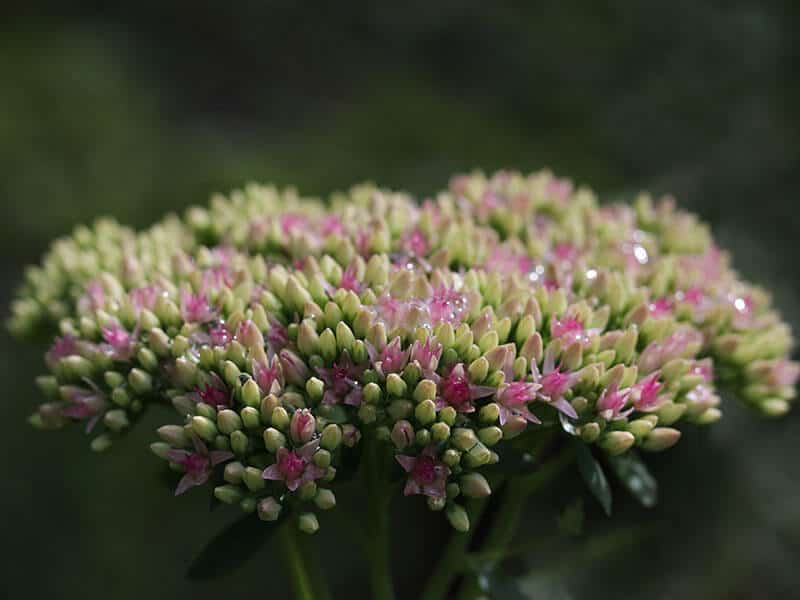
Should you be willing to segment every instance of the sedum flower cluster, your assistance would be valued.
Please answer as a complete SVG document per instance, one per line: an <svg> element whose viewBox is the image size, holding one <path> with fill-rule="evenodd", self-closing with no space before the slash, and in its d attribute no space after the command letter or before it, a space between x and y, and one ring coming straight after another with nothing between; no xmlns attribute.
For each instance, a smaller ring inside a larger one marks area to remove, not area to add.
<svg viewBox="0 0 800 600"><path fill-rule="evenodd" d="M767 416L787 412L800 367L786 358L793 340L764 291L739 279L703 224L667 199L655 203L644 194L631 205L599 205L593 193L543 171L529 176L502 171L489 178L479 173L453 177L447 189L424 201L364 184L324 202L299 197L295 191L253 185L140 232L103 220L55 243L41 266L31 268L13 309L11 330L23 338L42 333L58 334L44 358L49 372L37 381L47 398L30 419L35 426L50 430L78 420L93 434L92 448L103 451L155 404L174 407L171 422L159 428L151 450L182 475L175 494L207 483L217 498L271 522L291 511L303 532L317 531L315 511L334 507L337 472L350 452L369 438L392 449L395 469L405 475L404 494L425 496L430 509L443 510L456 530L469 528L462 497L484 497L491 492L484 469L502 460L507 442L527 431L547 429L578 438L615 456L633 447L659 452L678 442L680 423L711 424L721 417L717 384L732 386L746 403Z"/></svg>

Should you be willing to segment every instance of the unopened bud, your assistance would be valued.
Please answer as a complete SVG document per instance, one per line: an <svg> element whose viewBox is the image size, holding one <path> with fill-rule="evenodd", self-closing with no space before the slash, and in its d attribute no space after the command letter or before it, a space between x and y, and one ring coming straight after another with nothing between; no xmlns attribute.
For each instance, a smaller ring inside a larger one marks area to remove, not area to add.
<svg viewBox="0 0 800 600"><path fill-rule="evenodd" d="M674 445L679 439L681 435L680 431L672 428L664 427L655 427L645 439L642 444L642 448L649 451L659 451L664 450Z"/></svg>
<svg viewBox="0 0 800 600"><path fill-rule="evenodd" d="M491 494L491 488L487 480L482 474L473 472L462 476L459 481L461 492L466 496L472 498L485 498Z"/></svg>

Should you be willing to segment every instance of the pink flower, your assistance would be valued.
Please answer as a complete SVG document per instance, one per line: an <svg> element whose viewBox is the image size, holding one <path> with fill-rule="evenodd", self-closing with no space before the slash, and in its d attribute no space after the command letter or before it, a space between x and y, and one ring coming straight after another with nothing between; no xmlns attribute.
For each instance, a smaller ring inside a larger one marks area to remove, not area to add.
<svg viewBox="0 0 800 600"><path fill-rule="evenodd" d="M209 480L213 467L234 457L233 453L226 451L213 451L209 452L207 447L200 438L193 434L192 441L194 448L194 452L178 449L169 450L166 455L170 460L182 466L185 472L178 485L175 492L176 496L182 494L192 487L202 485Z"/></svg>
<svg viewBox="0 0 800 600"><path fill-rule="evenodd" d="M161 292L160 288L155 285L147 285L147 286L136 288L130 291L129 296L130 301L137 313L144 309L152 310L156 303Z"/></svg>
<svg viewBox="0 0 800 600"><path fill-rule="evenodd" d="M359 281L357 272L354 266L351 265L346 268L341 277L339 288L353 291L359 294L363 284Z"/></svg>
<svg viewBox="0 0 800 600"><path fill-rule="evenodd" d="M262 476L265 480L282 481L289 491L293 492L304 483L318 479L325 475L325 470L313 464L312 458L319 445L319 441L313 441L291 451L284 447L278 449L276 455L276 463L266 468L263 472Z"/></svg>
<svg viewBox="0 0 800 600"><path fill-rule="evenodd" d="M410 361L417 364L425 378L432 378L432 374L436 371L443 350L442 346L437 342L433 342L429 337L425 342L415 341L410 350Z"/></svg>
<svg viewBox="0 0 800 600"><path fill-rule="evenodd" d="M702 291L699 287L692 287L682 292L679 292L679 298L687 302L696 306L700 304L704 299L704 295Z"/></svg>
<svg viewBox="0 0 800 600"><path fill-rule="evenodd" d="M133 353L135 337L137 336L137 332L131 335L117 323L102 328L102 336L106 343L102 347L103 351L109 356L119 361L129 361Z"/></svg>
<svg viewBox="0 0 800 600"><path fill-rule="evenodd" d="M690 372L695 375L701 375L706 383L710 383L713 379L714 374L712 361L707 358L695 362L692 367Z"/></svg>
<svg viewBox="0 0 800 600"><path fill-rule="evenodd" d="M56 338L53 344L45 355L45 361L50 369L55 369L60 359L79 354L77 339L69 334L64 336Z"/></svg>
<svg viewBox="0 0 800 600"><path fill-rule="evenodd" d="M547 184L545 190L546 195L562 202L567 200L573 189L573 185L570 180L553 177Z"/></svg>
<svg viewBox="0 0 800 600"><path fill-rule="evenodd" d="M216 319L216 314L210 305L205 294L194 294L187 290L183 290L181 294L181 311L183 320L190 323L204 323Z"/></svg>
<svg viewBox="0 0 800 600"><path fill-rule="evenodd" d="M99 419L106 406L106 399L102 392L97 388L93 386L89 389L73 386L69 386L65 391L64 395L66 404L61 408L60 412L61 416L76 419L89 419L86 428L87 433L91 431Z"/></svg>
<svg viewBox="0 0 800 600"><path fill-rule="evenodd" d="M438 384L438 390L439 394L436 399L436 408L440 409L450 406L460 413L470 413L475 411L472 401L495 393L496 388L471 384L466 376L463 363L459 363L452 369L447 377L441 378Z"/></svg>
<svg viewBox="0 0 800 600"><path fill-rule="evenodd" d="M423 257L427 255L429 250L428 242L423 233L419 229L415 229L405 234L400 245L402 250L409 255Z"/></svg>
<svg viewBox="0 0 800 600"><path fill-rule="evenodd" d="M279 392L283 385L281 363L278 357L273 355L271 359L261 360L253 360L251 366L254 378L263 394L268 394Z"/></svg>
<svg viewBox="0 0 800 600"><path fill-rule="evenodd" d="M218 375L212 373L210 383L204 385L196 390L196 394L199 401L219 409L231 406L231 395L226 385Z"/></svg>
<svg viewBox="0 0 800 600"><path fill-rule="evenodd" d="M613 420L626 417L632 410L623 411L630 394L630 389L618 390L618 384L615 383L604 389L598 401L596 407L599 415L606 420Z"/></svg>
<svg viewBox="0 0 800 600"><path fill-rule="evenodd" d="M408 362L409 350L403 351L400 337L395 337L379 354L371 344L367 344L367 348L370 355L371 360L376 371L385 377L387 375L391 373L400 373L405 367Z"/></svg>
<svg viewBox="0 0 800 600"><path fill-rule="evenodd" d="M545 354L541 375L536 364L532 364L533 378L534 382L540 384L540 389L536 392L539 398L570 418L577 419L578 416L571 404L564 398L564 394L578 382L578 373L561 373L561 367L555 367L553 353L548 349Z"/></svg>
<svg viewBox="0 0 800 600"><path fill-rule="evenodd" d="M298 409L293 414L290 423L290 436L293 442L297 444L302 444L310 441L315 433L316 427L316 422L314 417L310 410L306 409Z"/></svg>
<svg viewBox="0 0 800 600"><path fill-rule="evenodd" d="M795 386L800 375L800 364L787 360L779 360L774 363L769 373L768 382L774 386Z"/></svg>
<svg viewBox="0 0 800 600"><path fill-rule="evenodd" d="M570 262L574 261L578 254L577 248L573 245L569 243L562 242L555 245L553 249L553 254L556 260L563 262Z"/></svg>
<svg viewBox="0 0 800 600"><path fill-rule="evenodd" d="M651 316L655 318L661 318L670 315L672 312L673 305L671 300L667 297L662 297L652 302L648 305L648 309Z"/></svg>
<svg viewBox="0 0 800 600"><path fill-rule="evenodd" d="M498 246L492 252L484 263L484 269L489 272L495 271L506 274L520 273L526 275L530 274L535 268L535 262L525 254L516 252L505 246Z"/></svg>
<svg viewBox="0 0 800 600"><path fill-rule="evenodd" d="M357 406L361 405L362 395L361 385L358 380L365 370L365 366L353 364L348 352L344 351L338 361L329 368L317 367L316 371L325 384L326 389L321 402L328 404L336 404L342 402L348 405Z"/></svg>
<svg viewBox="0 0 800 600"><path fill-rule="evenodd" d="M445 322L456 325L461 323L468 309L466 296L455 290L443 286L436 289L433 294L427 302L432 326Z"/></svg>
<svg viewBox="0 0 800 600"><path fill-rule="evenodd" d="M500 409L499 414L500 425L504 425L512 416L523 417L527 422L538 423L542 422L528 409L528 403L533 402L537 397L537 392L541 386L537 383L519 381L508 383L501 386L497 391L496 400Z"/></svg>
<svg viewBox="0 0 800 600"><path fill-rule="evenodd" d="M227 347L232 340L232 335L223 321L217 321L210 326L208 332L210 344L213 346Z"/></svg>
<svg viewBox="0 0 800 600"><path fill-rule="evenodd" d="M584 330L583 325L579 320L571 317L566 317L561 320L554 317L550 324L551 336L557 339L561 339L564 344L569 345L575 342L579 342L585 345L589 340L589 334L596 333L597 330Z"/></svg>
<svg viewBox="0 0 800 600"><path fill-rule="evenodd" d="M664 384L657 382L661 372L654 372L633 386L633 391L634 407L640 411L647 411L658 407L661 403L660 392Z"/></svg>
<svg viewBox="0 0 800 600"><path fill-rule="evenodd" d="M234 276L233 272L228 266L222 265L218 265L204 270L202 276L201 289L206 292L214 290L220 290L226 287L232 287L234 283Z"/></svg>
<svg viewBox="0 0 800 600"><path fill-rule="evenodd" d="M446 483L451 471L445 464L435 460L436 452L434 446L427 446L418 457L403 455L395 455L396 460L409 475L404 490L404 496L420 494L435 498L444 498L446 494Z"/></svg>
<svg viewBox="0 0 800 600"><path fill-rule="evenodd" d="M308 220L304 215L295 213L286 213L280 217L280 225L285 235L290 235L297 231L301 231L307 228L308 224Z"/></svg>
<svg viewBox="0 0 800 600"><path fill-rule="evenodd" d="M270 314L269 321L270 327L267 333L267 347L273 352L277 353L279 352L289 345L289 339L288 332L285 326L271 315Z"/></svg>
<svg viewBox="0 0 800 600"><path fill-rule="evenodd" d="M702 335L699 331L689 328L683 328L676 331L665 339L659 342L655 341L650 343L641 353L637 362L640 373L646 374L658 369L670 360L689 356L698 351L702 344Z"/></svg>
<svg viewBox="0 0 800 600"><path fill-rule="evenodd" d="M324 238L332 234L337 235L344 235L344 228L339 217L332 215L328 215L320 221L319 228L320 233Z"/></svg>
<svg viewBox="0 0 800 600"><path fill-rule="evenodd" d="M402 324L408 309L408 304L405 302L392 297L388 293L380 297L375 305L375 315L385 326L388 331L391 331Z"/></svg>
<svg viewBox="0 0 800 600"><path fill-rule="evenodd" d="M288 383L303 387L310 376L308 367L304 361L293 351L285 347L278 355L281 368L281 372L283 376Z"/></svg>
<svg viewBox="0 0 800 600"><path fill-rule="evenodd" d="M84 295L79 299L78 304L80 312L91 312L96 311L104 307L106 302L106 296L104 288L101 282L95 280L90 282L86 285Z"/></svg>

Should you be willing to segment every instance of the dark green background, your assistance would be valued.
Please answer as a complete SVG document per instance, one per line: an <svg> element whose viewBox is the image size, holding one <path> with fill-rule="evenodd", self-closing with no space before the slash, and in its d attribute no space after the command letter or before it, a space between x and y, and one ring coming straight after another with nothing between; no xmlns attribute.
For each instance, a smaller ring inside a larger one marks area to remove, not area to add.
<svg viewBox="0 0 800 600"><path fill-rule="evenodd" d="M669 191L708 220L743 274L770 287L783 314L800 330L800 299L796 264L798 161L800 125L796 5L790 2L578 2L509 3L429 1L384 3L216 2L137 2L115 7L98 2L56 3L44 10L19 2L0 10L0 304L6 307L26 263L37 261L51 238L104 213L138 226L249 180L294 184L307 193L326 193L364 179L426 195L444 186L451 172L480 168L552 169L596 188L605 199L630 198L637 190ZM243 570L213 584L188 584L183 576L191 556L234 515L221 511L210 515L201 491L175 500L157 483L158 461L146 451L154 419L104 457L91 455L78 428L59 434L38 434L23 422L38 398L31 379L41 370L40 348L17 345L3 332L0 343L3 416L0 591L13 598L128 598L284 596L279 552L267 549ZM761 421L729 401L723 421L711 430L689 432L678 448L651 461L664 489L661 507L645 512L618 492L618 516L608 524L587 500L588 537L614 527L653 523L657 532L635 547L617 550L611 560L557 559L558 573L573 598L795 598L800 580L800 479L796 470L800 420L796 412L780 422ZM395 544L398 585L403 597L414 597L415 578L431 566L446 526L412 502L396 503L406 513ZM329 518L317 539L339 597L366 597L360 557L346 528ZM558 503L577 494L569 481L557 496L531 509L531 539L552 531ZM554 558L547 544L528 556L538 565Z"/></svg>

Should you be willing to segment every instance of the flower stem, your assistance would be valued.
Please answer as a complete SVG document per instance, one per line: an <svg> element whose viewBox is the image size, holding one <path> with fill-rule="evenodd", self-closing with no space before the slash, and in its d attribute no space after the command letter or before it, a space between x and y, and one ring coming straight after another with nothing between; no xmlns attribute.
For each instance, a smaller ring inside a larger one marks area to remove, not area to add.
<svg viewBox="0 0 800 600"><path fill-rule="evenodd" d="M445 598L453 579L459 572L463 564L463 558L467 553L469 545L477 529L477 524L488 504L487 499L471 500L465 507L472 525L468 531L463 533L453 532L435 569L429 578L420 600L438 600Z"/></svg>
<svg viewBox="0 0 800 600"><path fill-rule="evenodd" d="M518 527L519 521L526 503L530 496L536 492L549 482L573 461L573 451L571 447L567 447L554 457L546 462L532 474L511 479L503 493L500 506L495 514L501 518L495 518L486 537L482 552L502 556L501 551L510 544ZM465 581L460 594L461 600L471 600L480 595L476 577L470 577ZM500 559L490 560L490 568Z"/></svg>
<svg viewBox="0 0 800 600"><path fill-rule="evenodd" d="M366 521L366 553L370 568L370 580L372 596L375 600L394 600L394 592L391 570L390 519L391 486L386 477L385 468L386 445L375 439L370 439L365 450L365 481L368 493L367 498L368 517Z"/></svg>
<svg viewBox="0 0 800 600"><path fill-rule="evenodd" d="M298 538L299 532L293 523L286 523L281 527L282 531L279 534L282 538L284 549L284 554L287 564L296 600L314 600L315 596L311 579L306 567L305 561L302 555Z"/></svg>

